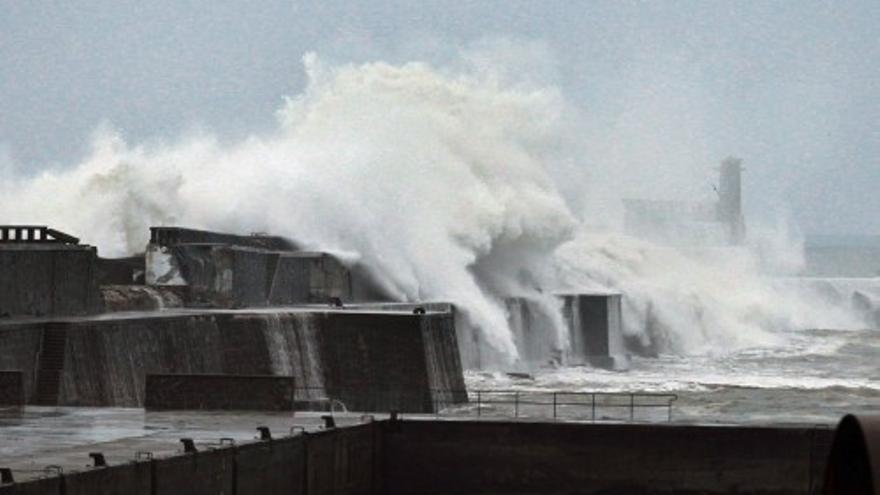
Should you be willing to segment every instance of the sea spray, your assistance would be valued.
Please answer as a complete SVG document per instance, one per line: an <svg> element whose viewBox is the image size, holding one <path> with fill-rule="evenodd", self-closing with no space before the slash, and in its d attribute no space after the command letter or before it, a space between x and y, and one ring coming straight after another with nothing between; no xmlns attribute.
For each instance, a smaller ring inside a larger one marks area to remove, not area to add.
<svg viewBox="0 0 880 495"><path fill-rule="evenodd" d="M553 289L603 288L624 292L626 333L646 347L679 354L723 352L733 348L778 344L777 329L836 322L836 316L806 301L773 289L751 261L708 260L618 234L585 227L570 210L572 191L591 189L558 171L588 164L578 145L569 149L560 136L571 135L565 116L570 107L556 88L500 84L496 78L470 73L449 74L422 63L325 66L312 54L304 58L309 84L301 94L288 99L278 112L279 123L275 131L223 145L210 136L195 135L167 145L131 145L106 128L96 135L91 155L78 165L17 181L0 200L0 221L7 223L46 223L77 234L111 256L143 251L151 225L180 225L241 233L264 231L288 236L304 247L329 251L367 268L384 291L399 300L444 300L457 304L464 318L463 342L478 344L481 367L508 367L517 362L518 354L503 299L512 296L538 301L550 314L549 327L540 329L550 347L561 353L568 344ZM583 222L595 223L586 210Z"/></svg>

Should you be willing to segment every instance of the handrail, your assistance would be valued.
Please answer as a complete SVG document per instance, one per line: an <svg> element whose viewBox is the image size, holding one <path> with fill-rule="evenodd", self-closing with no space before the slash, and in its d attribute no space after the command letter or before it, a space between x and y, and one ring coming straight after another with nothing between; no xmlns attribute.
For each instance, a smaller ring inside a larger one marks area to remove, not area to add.
<svg viewBox="0 0 880 495"><path fill-rule="evenodd" d="M677 394L657 392L584 392L548 390L474 389L433 389L418 391L384 390L352 390L337 394L330 394L325 387L295 387L295 391L310 393L318 390L327 399L333 401L341 400L347 395L356 394L369 395L375 398L375 403L389 410L400 408L399 404L420 402L433 404L432 410L437 414L461 415L473 411L478 418L487 414L500 414L519 418L537 406L541 411L531 416L559 419L572 417L572 410L589 411L588 419L593 422L601 420L600 412L611 410L624 410L626 417L612 418L616 420L637 421L637 411L652 409L665 409L667 422L672 420L672 404L679 399ZM463 407L470 404L471 408Z"/></svg>
<svg viewBox="0 0 880 495"><path fill-rule="evenodd" d="M79 243L79 239L75 237L47 226L31 225L0 225L0 243L42 243L71 244L75 245Z"/></svg>

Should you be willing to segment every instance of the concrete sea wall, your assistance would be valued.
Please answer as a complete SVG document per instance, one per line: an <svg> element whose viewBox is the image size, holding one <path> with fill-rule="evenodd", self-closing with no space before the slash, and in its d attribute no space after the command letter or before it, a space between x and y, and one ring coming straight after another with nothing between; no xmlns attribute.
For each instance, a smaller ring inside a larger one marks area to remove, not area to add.
<svg viewBox="0 0 880 495"><path fill-rule="evenodd" d="M209 493L277 495L284 494L534 494L685 493L724 494L731 493L798 494L815 493L820 482L827 448L832 432L828 429L760 427L655 425L609 425L436 421L382 421L259 442L221 447L177 456L77 472L33 482L0 486L0 495L27 493L50 495L122 493L134 494Z"/></svg>
<svg viewBox="0 0 880 495"><path fill-rule="evenodd" d="M128 315L16 325L0 325L0 369L22 371L28 402L74 406L143 406L146 374L205 374L293 376L299 400L331 398L342 402L349 410L392 410L431 412L436 405L431 392L438 388L461 391L453 397L465 402L463 373L455 348L455 330L450 313L430 313L426 314L313 310L289 312L257 312L153 313L137 316Z"/></svg>

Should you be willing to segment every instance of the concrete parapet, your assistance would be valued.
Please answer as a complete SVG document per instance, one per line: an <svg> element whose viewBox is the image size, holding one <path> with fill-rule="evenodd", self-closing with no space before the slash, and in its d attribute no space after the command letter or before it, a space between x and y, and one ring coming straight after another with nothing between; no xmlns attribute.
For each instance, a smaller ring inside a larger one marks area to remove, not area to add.
<svg viewBox="0 0 880 495"><path fill-rule="evenodd" d="M145 405L146 409L165 410L186 410L190 409L288 411L293 410L295 393L294 378L290 376L203 374L146 374Z"/></svg>
<svg viewBox="0 0 880 495"><path fill-rule="evenodd" d="M37 244L0 243L0 317L17 316L79 315L94 314L102 310L101 298L98 292L97 259L96 251L94 247L54 243Z"/></svg>
<svg viewBox="0 0 880 495"><path fill-rule="evenodd" d="M663 425L634 425L463 421L393 420L373 422L237 445L229 443L198 447L195 451L152 460L72 472L42 480L0 486L0 495L25 493L34 495L142 493L237 494L281 495L290 493L351 495L381 493L396 495L423 494L518 494L697 493L706 494L755 493L785 495L816 493L821 483L823 463L832 431L820 428Z"/></svg>

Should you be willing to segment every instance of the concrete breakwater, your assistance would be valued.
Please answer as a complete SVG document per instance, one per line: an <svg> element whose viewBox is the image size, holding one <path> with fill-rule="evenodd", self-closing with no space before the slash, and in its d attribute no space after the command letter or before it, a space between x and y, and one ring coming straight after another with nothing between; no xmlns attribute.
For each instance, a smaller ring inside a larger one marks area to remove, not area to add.
<svg viewBox="0 0 880 495"><path fill-rule="evenodd" d="M72 472L35 481L0 486L0 494L90 494L113 493L144 494L211 493L244 494L418 494L689 493L724 494L732 493L798 494L815 492L821 481L832 434L830 429L802 427L760 427L481 422L410 420L387 420L275 438L250 443L202 445L190 444L185 453ZM123 445L104 445L116 450Z"/></svg>
<svg viewBox="0 0 880 495"><path fill-rule="evenodd" d="M146 374L282 375L295 377L298 401L331 397L348 408L362 411L381 410L432 411L438 401L467 401L457 347L452 313L429 312L421 314L385 311L366 311L300 308L295 310L249 311L171 311L143 314L117 314L94 317L0 324L0 369L21 371L26 403L51 405L143 407Z"/></svg>

